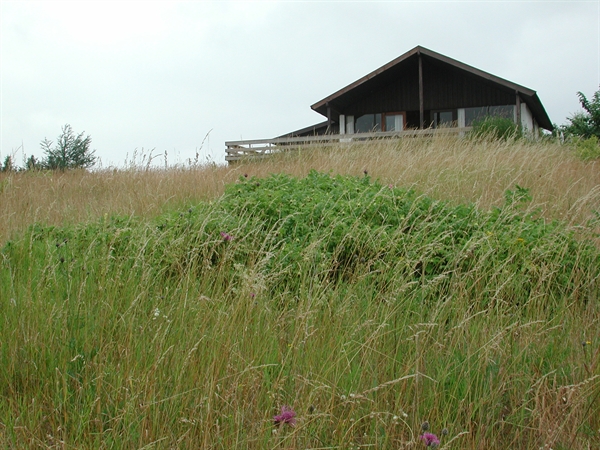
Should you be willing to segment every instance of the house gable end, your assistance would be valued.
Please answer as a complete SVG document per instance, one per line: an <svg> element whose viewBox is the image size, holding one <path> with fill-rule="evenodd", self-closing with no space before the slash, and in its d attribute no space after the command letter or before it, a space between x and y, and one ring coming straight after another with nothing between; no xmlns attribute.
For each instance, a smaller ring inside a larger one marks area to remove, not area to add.
<svg viewBox="0 0 600 450"><path fill-rule="evenodd" d="M517 95L527 104L541 127L551 130L552 125L535 91L495 76L427 49L419 46L406 53L371 73L311 106L312 109L327 117L327 110L334 122L339 114L354 115L419 110L419 59L421 59L423 78L423 109L428 110L435 110L490 106L513 105L517 104Z"/></svg>

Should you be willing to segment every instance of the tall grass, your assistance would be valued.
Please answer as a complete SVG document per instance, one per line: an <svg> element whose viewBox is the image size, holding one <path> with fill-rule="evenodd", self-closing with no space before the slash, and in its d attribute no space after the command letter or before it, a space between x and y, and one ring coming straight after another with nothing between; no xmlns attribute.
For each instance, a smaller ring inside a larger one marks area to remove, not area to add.
<svg viewBox="0 0 600 450"><path fill-rule="evenodd" d="M380 179L382 183L414 188L435 198L462 203L475 203L482 208L503 204L505 191L519 185L530 189L533 197L532 208L540 208L545 217L563 220L573 225L581 225L594 216L593 211L600 210L600 174L597 161L584 162L577 158L573 150L559 144L547 142L476 140L440 136L429 139L407 139L399 141L383 141L366 144L355 143L327 150L318 149L304 150L300 153L286 153L263 160L226 166L193 163L165 169L153 169L149 166L130 163L126 170L72 171L61 173L32 172L11 174L0 173L0 243L35 221L56 225L90 220L106 214L132 215L148 217L201 200L214 199L223 194L224 186L244 174L263 177L273 173L285 173L300 177L306 176L311 169L338 174L361 175L365 169L375 179Z"/></svg>
<svg viewBox="0 0 600 450"><path fill-rule="evenodd" d="M0 444L7 448L422 448L422 423L427 420L445 448L586 449L596 447L600 436L600 309L598 304L600 253L592 241L594 212L599 200L593 163L581 163L557 145L433 139L302 152L228 167L182 167L168 171L133 170L96 173L18 174L3 178L2 222L7 224L1 254L0 291ZM272 421L286 404L297 412L295 427Z"/></svg>

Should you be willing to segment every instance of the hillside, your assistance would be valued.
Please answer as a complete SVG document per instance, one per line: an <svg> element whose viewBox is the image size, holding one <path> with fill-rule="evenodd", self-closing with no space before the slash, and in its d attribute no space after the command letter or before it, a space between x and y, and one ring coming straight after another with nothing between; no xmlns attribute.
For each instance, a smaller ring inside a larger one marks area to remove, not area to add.
<svg viewBox="0 0 600 450"><path fill-rule="evenodd" d="M381 142L348 148L294 153L229 167L183 166L162 170L138 167L115 171L17 174L2 177L1 299L0 443L9 448L426 448L426 433L435 433L441 448L474 449L592 449L600 436L600 305L598 301L600 267L596 215L600 202L599 177L594 162L583 163L558 144L434 139L425 141Z"/></svg>

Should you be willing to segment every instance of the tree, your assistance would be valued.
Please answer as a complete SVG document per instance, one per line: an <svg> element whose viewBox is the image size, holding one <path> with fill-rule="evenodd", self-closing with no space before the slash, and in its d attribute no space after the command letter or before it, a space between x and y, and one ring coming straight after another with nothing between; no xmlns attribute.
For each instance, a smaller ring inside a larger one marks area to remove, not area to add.
<svg viewBox="0 0 600 450"><path fill-rule="evenodd" d="M40 164L33 154L26 161L25 165L25 169L28 170L37 170L40 168Z"/></svg>
<svg viewBox="0 0 600 450"><path fill-rule="evenodd" d="M576 113L571 117L567 119L570 123L562 127L565 134L570 135L579 136L586 139L593 137L600 138L600 89L594 93L592 100L588 100L582 92L577 93L579 100L584 111Z"/></svg>
<svg viewBox="0 0 600 450"><path fill-rule="evenodd" d="M95 150L90 150L91 138L89 135L84 138L83 132L76 136L75 135L70 125L66 124L62 129L62 133L58 138L56 143L53 147L53 142L45 138L41 143L41 147L45 154L45 158L43 165L47 168L53 170L62 170L78 168L88 168L94 165L96 161Z"/></svg>
<svg viewBox="0 0 600 450"><path fill-rule="evenodd" d="M15 170L15 167L13 163L11 155L7 155L4 161L4 165L0 165L1 172L11 172Z"/></svg>

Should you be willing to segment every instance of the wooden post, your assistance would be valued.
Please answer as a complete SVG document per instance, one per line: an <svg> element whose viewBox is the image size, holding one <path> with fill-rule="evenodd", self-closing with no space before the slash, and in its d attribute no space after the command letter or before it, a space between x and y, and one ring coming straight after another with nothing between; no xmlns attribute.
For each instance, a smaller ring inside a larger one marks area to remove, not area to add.
<svg viewBox="0 0 600 450"><path fill-rule="evenodd" d="M330 132L331 130L332 121L331 118L331 109L329 104L328 102L326 103L327 109L327 117L328 125L327 132Z"/></svg>
<svg viewBox="0 0 600 450"><path fill-rule="evenodd" d="M517 126L521 127L521 100L518 91L516 91L516 122Z"/></svg>
<svg viewBox="0 0 600 450"><path fill-rule="evenodd" d="M424 129L424 106L423 83L423 78L422 61L420 51L418 54L419 83L419 101L420 123L420 129Z"/></svg>

